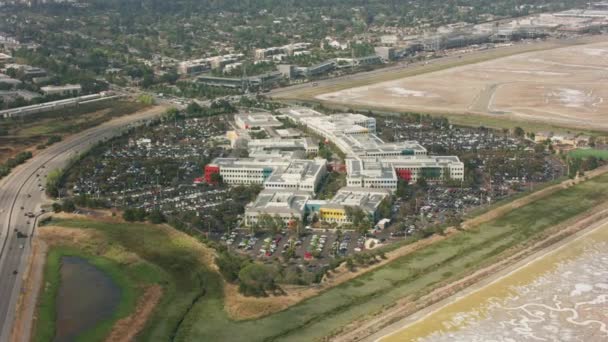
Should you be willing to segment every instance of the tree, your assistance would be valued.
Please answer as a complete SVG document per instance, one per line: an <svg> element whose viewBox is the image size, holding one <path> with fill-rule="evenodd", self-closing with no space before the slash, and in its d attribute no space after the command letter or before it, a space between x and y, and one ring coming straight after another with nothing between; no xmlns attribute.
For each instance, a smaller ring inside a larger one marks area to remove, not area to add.
<svg viewBox="0 0 608 342"><path fill-rule="evenodd" d="M174 107L172 107L168 109L167 110L162 116L162 121L168 122L172 122L178 119L181 119L182 117L178 109Z"/></svg>
<svg viewBox="0 0 608 342"><path fill-rule="evenodd" d="M397 185L396 195L400 198L403 199L407 197L408 191L408 185L409 185L408 181L401 179L399 179Z"/></svg>
<svg viewBox="0 0 608 342"><path fill-rule="evenodd" d="M525 131L521 127L517 126L518 127L515 127L513 132L516 137L523 137L525 135Z"/></svg>
<svg viewBox="0 0 608 342"><path fill-rule="evenodd" d="M125 221L132 222L136 220L135 217L134 209L130 208L128 208L123 211L123 215L122 216Z"/></svg>
<svg viewBox="0 0 608 342"><path fill-rule="evenodd" d="M75 205L73 201L69 199L67 199L63 201L62 206L62 210L68 213L71 213L75 211L76 209Z"/></svg>
<svg viewBox="0 0 608 342"><path fill-rule="evenodd" d="M271 226L271 231L275 234L276 234L280 233L283 228L284 228L285 224L283 220L280 216L275 214L272 218L273 222Z"/></svg>
<svg viewBox="0 0 608 342"><path fill-rule="evenodd" d="M273 217L268 214L264 213L263 213L258 216L257 223L260 229L267 230L272 230L274 225L274 221Z"/></svg>
<svg viewBox="0 0 608 342"><path fill-rule="evenodd" d="M597 168L600 164L598 158L594 156L589 156L582 161L581 168L584 171L589 171Z"/></svg>
<svg viewBox="0 0 608 342"><path fill-rule="evenodd" d="M149 221L154 224L159 224L165 222L165 217L163 213L160 210L156 209L154 210L152 210L148 216Z"/></svg>
<svg viewBox="0 0 608 342"><path fill-rule="evenodd" d="M187 105L186 112L191 115L202 113L203 109L198 103L194 101Z"/></svg>
<svg viewBox="0 0 608 342"><path fill-rule="evenodd" d="M252 296L266 296L268 291L274 291L278 288L275 283L276 270L273 266L257 263L250 263L239 271L239 291L245 295Z"/></svg>
<svg viewBox="0 0 608 342"><path fill-rule="evenodd" d="M388 196L382 200L378 207L377 212L380 218L390 218L392 213L392 200L391 196Z"/></svg>
<svg viewBox="0 0 608 342"><path fill-rule="evenodd" d="M54 197L58 197L59 195L59 190L64 175L62 171L58 169L55 169L48 174L46 183L47 187L46 188L46 192L49 196Z"/></svg>
<svg viewBox="0 0 608 342"><path fill-rule="evenodd" d="M428 187L428 183L424 177L419 177L416 182L417 187L421 189L426 190Z"/></svg>
<svg viewBox="0 0 608 342"><path fill-rule="evenodd" d="M235 283L239 278L239 273L243 267L249 264L249 259L233 254L228 251L222 251L215 259L216 264L218 267L220 272L227 282Z"/></svg>
<svg viewBox="0 0 608 342"><path fill-rule="evenodd" d="M146 213L144 209L138 208L128 208L123 211L123 218L124 220L129 222L140 221L144 221L146 217Z"/></svg>
<svg viewBox="0 0 608 342"><path fill-rule="evenodd" d="M213 173L210 178L212 183L215 184L222 185L223 183L223 177L218 173Z"/></svg>
<svg viewBox="0 0 608 342"><path fill-rule="evenodd" d="M350 272L354 271L355 267L353 260L350 256L349 258L346 259L346 265Z"/></svg>

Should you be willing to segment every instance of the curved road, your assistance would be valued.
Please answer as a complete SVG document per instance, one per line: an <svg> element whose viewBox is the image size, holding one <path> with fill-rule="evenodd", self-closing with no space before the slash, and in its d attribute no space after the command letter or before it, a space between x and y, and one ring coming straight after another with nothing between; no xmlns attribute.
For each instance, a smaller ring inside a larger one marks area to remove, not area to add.
<svg viewBox="0 0 608 342"><path fill-rule="evenodd" d="M152 119L156 118L167 109L163 106L158 106L153 108L109 121L99 126L83 131L47 148L22 165L16 168L0 182L0 341L8 341L13 323L16 303L19 297L23 275L31 249L31 240L37 218L41 211L41 206L49 201L45 196L46 175L51 171L65 167L70 160L96 143L117 135L131 127L143 124ZM27 235L27 237L18 237L17 231ZM32 213L32 217L28 217L26 213Z"/></svg>

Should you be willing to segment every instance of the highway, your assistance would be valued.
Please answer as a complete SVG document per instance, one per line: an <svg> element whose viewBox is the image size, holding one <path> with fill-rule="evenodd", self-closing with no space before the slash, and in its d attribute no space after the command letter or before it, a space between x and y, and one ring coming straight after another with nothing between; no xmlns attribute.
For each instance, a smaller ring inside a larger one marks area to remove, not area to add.
<svg viewBox="0 0 608 342"><path fill-rule="evenodd" d="M17 301L22 287L22 279L31 250L31 240L35 230L35 225L43 205L51 202L45 195L46 177L50 171L65 167L72 158L85 151L96 143L120 134L131 127L143 124L159 116L166 110L166 106L158 106L148 110L115 119L67 138L63 141L55 144L42 151L22 165L16 168L0 182L0 341L8 341L13 323ZM17 231L28 236L19 237ZM33 217L25 216L31 212Z"/></svg>

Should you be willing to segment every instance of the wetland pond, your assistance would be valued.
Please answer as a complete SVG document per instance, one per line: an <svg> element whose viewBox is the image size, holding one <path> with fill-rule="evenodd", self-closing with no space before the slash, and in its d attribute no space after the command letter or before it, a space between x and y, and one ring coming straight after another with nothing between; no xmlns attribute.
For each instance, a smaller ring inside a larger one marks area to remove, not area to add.
<svg viewBox="0 0 608 342"><path fill-rule="evenodd" d="M57 295L56 308L56 329L55 342L68 342L75 341L77 337L94 328L101 323L112 318L119 305L121 298L121 288L114 282L110 276L83 258L74 256L62 256L61 261L60 276L61 280Z"/></svg>

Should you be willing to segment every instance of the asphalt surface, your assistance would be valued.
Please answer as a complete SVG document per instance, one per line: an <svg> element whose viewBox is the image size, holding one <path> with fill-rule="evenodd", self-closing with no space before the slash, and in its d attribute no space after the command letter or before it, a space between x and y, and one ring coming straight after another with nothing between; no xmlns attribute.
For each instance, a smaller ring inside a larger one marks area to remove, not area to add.
<svg viewBox="0 0 608 342"><path fill-rule="evenodd" d="M142 124L162 114L166 108L159 106L146 111L118 118L70 137L45 149L24 164L16 168L0 182L0 341L8 341L15 316L16 305L22 285L22 281L28 258L31 253L31 239L35 231L35 225L43 205L50 202L45 195L46 175L53 170L65 167L72 158L83 152L96 143L117 135L130 127ZM17 231L28 235L26 237L17 238ZM36 216L32 218L26 216L29 211Z"/></svg>
<svg viewBox="0 0 608 342"><path fill-rule="evenodd" d="M477 50L465 53L457 53L429 60L410 63L404 62L400 62L390 66L369 71L314 81L271 90L267 95L270 97L280 99L291 99L293 95L304 89L322 88L337 85L347 84L354 81L373 80L382 74L392 73L406 69L416 71L423 71L427 68L434 71L437 66L450 66L456 62L463 63L470 59L475 59L486 56L493 56L500 52L504 52L508 55L529 52L526 48L532 46L535 48L542 49L546 48L550 49L582 42L584 42L588 37L583 37L579 39L574 38L570 39L550 39L540 42L535 41L531 42L518 42L509 46L505 46L483 50ZM381 82L385 80L373 81L373 83ZM319 89L322 93L325 89Z"/></svg>

